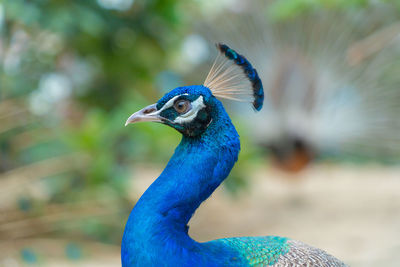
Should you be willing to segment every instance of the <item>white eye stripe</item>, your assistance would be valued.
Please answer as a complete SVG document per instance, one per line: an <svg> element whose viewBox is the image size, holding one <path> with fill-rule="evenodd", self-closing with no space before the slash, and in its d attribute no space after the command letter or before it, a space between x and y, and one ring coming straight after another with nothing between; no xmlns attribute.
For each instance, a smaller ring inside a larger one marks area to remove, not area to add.
<svg viewBox="0 0 400 267"><path fill-rule="evenodd" d="M183 95L189 95L186 93L184 94L183 94L175 96L168 101L164 105L159 111L157 111L158 114L167 109L173 106L174 103L176 99Z"/></svg>
<svg viewBox="0 0 400 267"><path fill-rule="evenodd" d="M203 96L201 96L191 103L192 109L185 113L175 118L174 123L186 123L190 122L194 119L195 119L197 115L200 110L206 107L204 103Z"/></svg>

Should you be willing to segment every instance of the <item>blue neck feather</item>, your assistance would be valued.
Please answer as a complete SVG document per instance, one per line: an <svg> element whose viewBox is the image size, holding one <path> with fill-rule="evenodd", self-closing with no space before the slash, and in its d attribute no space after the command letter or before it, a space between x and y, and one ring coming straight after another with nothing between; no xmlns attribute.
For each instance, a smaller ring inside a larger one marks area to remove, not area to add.
<svg viewBox="0 0 400 267"><path fill-rule="evenodd" d="M237 159L240 148L239 136L220 102L214 98L212 102L214 103L212 120L206 131L198 137L190 137L184 136L171 159L162 173L143 195L133 209L127 222L123 238L121 255L123 266L149 266L158 262L160 266L183 266L178 264L184 262L191 266L210 266L209 258L214 254L220 254L216 257L220 261L226 260L221 254L232 257L232 252L209 243L198 243L189 237L187 224L195 211L203 201L207 199L228 175Z"/></svg>

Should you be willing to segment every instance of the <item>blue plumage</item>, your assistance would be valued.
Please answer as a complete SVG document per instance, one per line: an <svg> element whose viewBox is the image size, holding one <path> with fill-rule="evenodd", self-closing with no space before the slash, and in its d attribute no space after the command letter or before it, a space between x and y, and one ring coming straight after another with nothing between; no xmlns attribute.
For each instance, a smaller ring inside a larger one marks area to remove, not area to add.
<svg viewBox="0 0 400 267"><path fill-rule="evenodd" d="M134 208L130 216L125 229L122 246L122 258L123 266L212 266L206 264L210 256L216 257L214 266L218 266L231 258L236 256L233 251L218 244L213 244L206 246L191 239L187 234L187 223L199 205L216 189L229 173L237 159L240 148L239 137L221 103L211 93L209 89L203 86L191 86L178 88L164 96L158 103L164 104L174 96L187 93L191 95L203 96L205 101L212 109L212 121L205 132L198 137L183 136L182 140L163 172L143 195ZM220 258L221 255L227 255L224 259Z"/></svg>
<svg viewBox="0 0 400 267"><path fill-rule="evenodd" d="M188 222L199 205L210 196L228 175L237 160L240 149L239 136L221 102L214 96L216 92L203 85L178 87L168 93L155 104L148 106L130 116L125 124L143 121L153 121L162 123L174 128L182 134L182 139L164 170L137 202L130 215L124 231L121 250L122 266L288 266L345 266L324 252L286 238L276 237L245 237L221 239L203 243L195 242L188 234ZM257 86L261 92L256 92L257 96L263 95L261 82L256 72L245 58L223 45L222 50L229 57L241 63L253 87ZM255 108L261 108L263 103L256 103ZM318 264L324 262L330 263L328 265ZM257 101L263 101L260 96Z"/></svg>

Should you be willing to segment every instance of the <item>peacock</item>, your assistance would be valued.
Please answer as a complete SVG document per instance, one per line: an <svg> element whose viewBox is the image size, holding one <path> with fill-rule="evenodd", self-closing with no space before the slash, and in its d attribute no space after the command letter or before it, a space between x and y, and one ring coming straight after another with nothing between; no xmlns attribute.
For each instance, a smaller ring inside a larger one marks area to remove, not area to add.
<svg viewBox="0 0 400 267"><path fill-rule="evenodd" d="M127 120L125 125L146 121L158 122L170 126L182 134L182 138L172 157L161 174L144 193L133 208L125 227L121 248L121 256L122 266L347 266L341 261L321 250L288 238L275 236L223 238L203 243L196 242L188 234L188 222L196 210L226 178L237 160L240 148L239 136L222 104L216 97L234 100L250 102L256 111L262 110L264 97L263 86L256 70L246 58L224 44L216 44L219 52L203 85L195 85L176 88L166 94L155 104L150 105L131 115Z"/></svg>

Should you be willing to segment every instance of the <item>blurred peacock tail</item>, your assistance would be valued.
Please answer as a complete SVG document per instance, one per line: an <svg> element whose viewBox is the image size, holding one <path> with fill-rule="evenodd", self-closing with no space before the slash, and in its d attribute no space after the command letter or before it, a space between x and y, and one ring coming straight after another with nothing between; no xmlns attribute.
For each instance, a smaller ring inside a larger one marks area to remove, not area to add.
<svg viewBox="0 0 400 267"><path fill-rule="evenodd" d="M307 12L282 20L265 15L272 6L246 1L247 5L239 12L222 11L213 18L208 20L208 27L201 25L199 33L212 41L222 40L240 49L257 67L259 76L263 80L266 98L265 107L259 116L252 120L243 119L251 129L255 129L251 133L257 144L263 146L280 168L295 172L301 170L315 159L319 160L328 158L364 161L397 162L400 151L400 120L398 119L400 95L400 77L397 73L400 66L400 58L398 37L400 33L398 17L390 3L377 5L355 13L349 14L342 10L330 11Z"/></svg>
<svg viewBox="0 0 400 267"><path fill-rule="evenodd" d="M181 141L167 165L161 174L149 187L134 206L125 227L121 248L121 260L123 266L280 266L346 266L342 262L321 250L287 238L273 236L224 238L203 243L196 242L188 234L188 222L201 203L207 199L229 174L238 157L240 146L239 136L221 102L215 97L214 91L221 97L236 99L236 93L243 94L249 97L247 101L253 104L255 109L261 109L263 96L261 80L257 77L257 72L244 57L225 45L218 45L222 57L222 64L214 64L204 85L195 85L176 88L166 94L155 104L150 105L133 114L127 119L126 124L148 121L158 122L170 126L182 134ZM247 88L243 86L244 82L238 78L247 80ZM227 64L234 62L224 70Z"/></svg>

